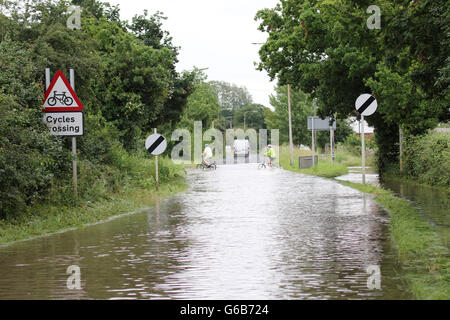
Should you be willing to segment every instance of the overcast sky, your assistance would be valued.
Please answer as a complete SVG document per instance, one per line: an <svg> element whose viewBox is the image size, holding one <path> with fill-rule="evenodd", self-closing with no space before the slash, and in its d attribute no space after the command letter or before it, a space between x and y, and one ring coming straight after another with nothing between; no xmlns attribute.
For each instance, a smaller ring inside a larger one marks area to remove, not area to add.
<svg viewBox="0 0 450 320"><path fill-rule="evenodd" d="M164 23L163 28L168 31L173 38L174 45L181 47L177 69L180 71L185 70L190 70L195 66L201 68L210 68L204 71L208 76L208 80L220 80L247 87L253 98L254 102L269 106L269 94L273 93L275 82L271 82L265 71L257 71L253 63L259 61L258 52L260 45L251 44L265 42L266 35L257 30L258 23L253 18L259 9L274 7L279 0L110 0L104 1L114 5L119 4L122 20L130 20L136 14L141 14L145 8L152 14L160 10L168 18Z"/></svg>

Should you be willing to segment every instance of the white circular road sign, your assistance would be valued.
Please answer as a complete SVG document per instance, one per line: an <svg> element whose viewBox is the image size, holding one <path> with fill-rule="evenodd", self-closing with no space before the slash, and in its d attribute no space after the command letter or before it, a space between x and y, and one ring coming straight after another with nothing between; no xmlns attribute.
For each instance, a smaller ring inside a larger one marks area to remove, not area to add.
<svg viewBox="0 0 450 320"><path fill-rule="evenodd" d="M372 95L368 94L361 94L357 99L355 103L355 107L358 112L363 116L367 116L371 115L376 111L377 107L377 102L375 98Z"/></svg>
<svg viewBox="0 0 450 320"><path fill-rule="evenodd" d="M153 155L158 155L162 154L165 150L167 146L167 142L165 138L162 135L158 134L152 134L147 138L145 143L145 147L148 151L150 153Z"/></svg>

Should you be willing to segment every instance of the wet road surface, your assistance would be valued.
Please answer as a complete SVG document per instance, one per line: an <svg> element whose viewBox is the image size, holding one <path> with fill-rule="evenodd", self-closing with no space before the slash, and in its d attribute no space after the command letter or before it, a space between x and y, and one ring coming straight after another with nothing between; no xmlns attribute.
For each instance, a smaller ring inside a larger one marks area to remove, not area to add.
<svg viewBox="0 0 450 320"><path fill-rule="evenodd" d="M111 221L75 230L0 247L0 299L150 299L154 298L197 299L409 299L400 278L401 270L396 263L388 234L389 216L367 195L329 180L293 173L278 169L256 169L256 163L218 166L216 171L188 170L190 190L160 201L156 207L119 217ZM80 266L81 290L67 288L67 268L72 265ZM367 285L369 275L365 269L372 264L381 269L381 289L369 289Z"/></svg>

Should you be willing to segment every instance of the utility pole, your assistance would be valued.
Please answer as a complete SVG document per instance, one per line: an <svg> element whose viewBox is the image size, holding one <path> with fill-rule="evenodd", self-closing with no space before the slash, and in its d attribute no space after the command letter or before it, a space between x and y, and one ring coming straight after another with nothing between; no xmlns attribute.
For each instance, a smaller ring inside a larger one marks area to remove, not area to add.
<svg viewBox="0 0 450 320"><path fill-rule="evenodd" d="M291 104L290 85L289 83L287 87L288 91L288 112L289 130L289 137L290 155L290 165L292 166L294 162L293 149L292 127L291 108Z"/></svg>
<svg viewBox="0 0 450 320"><path fill-rule="evenodd" d="M316 108L317 104L317 98L314 98L313 102L314 110L314 119L316 118L317 114ZM313 129L314 143L314 144L317 149L317 137L316 130Z"/></svg>

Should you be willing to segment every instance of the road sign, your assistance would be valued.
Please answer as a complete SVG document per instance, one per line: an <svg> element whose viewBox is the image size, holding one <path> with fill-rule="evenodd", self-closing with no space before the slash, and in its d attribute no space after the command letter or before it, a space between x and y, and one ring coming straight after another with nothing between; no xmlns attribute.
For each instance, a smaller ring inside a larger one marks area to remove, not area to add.
<svg viewBox="0 0 450 320"><path fill-rule="evenodd" d="M65 112L67 111L72 112L79 111L83 111L83 106L74 91L72 87L62 72L58 70L55 75L50 85L46 91L44 96L43 107L43 112Z"/></svg>
<svg viewBox="0 0 450 320"><path fill-rule="evenodd" d="M157 133L151 135L146 139L145 146L148 151L149 152L153 155L158 155L162 154L165 150L167 146L167 142L165 138L161 135Z"/></svg>
<svg viewBox="0 0 450 320"><path fill-rule="evenodd" d="M314 130L317 131L329 131L330 129L330 119L331 118L327 117L324 119L320 119L319 117L308 117L307 122L307 124L308 130L312 130L312 119L314 118ZM333 121L332 128L334 130L336 130L336 120Z"/></svg>
<svg viewBox="0 0 450 320"><path fill-rule="evenodd" d="M363 116L367 116L371 115L376 111L377 107L377 102L375 98L372 95L368 94L361 94L357 99L355 103L355 107L358 112Z"/></svg>
<svg viewBox="0 0 450 320"><path fill-rule="evenodd" d="M44 114L43 120L45 124L46 123L50 130L50 135L67 136L82 136L84 133L84 120L82 112L49 112Z"/></svg>

